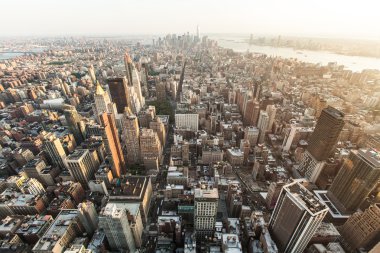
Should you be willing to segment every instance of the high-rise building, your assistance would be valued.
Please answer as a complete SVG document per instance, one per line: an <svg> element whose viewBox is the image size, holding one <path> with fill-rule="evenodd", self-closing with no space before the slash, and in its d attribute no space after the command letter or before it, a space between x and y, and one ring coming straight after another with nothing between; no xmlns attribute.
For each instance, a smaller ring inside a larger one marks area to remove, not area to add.
<svg viewBox="0 0 380 253"><path fill-rule="evenodd" d="M278 181L280 182L273 182L269 185L268 192L266 199L267 208L271 210L274 209L283 186L286 184L282 181Z"/></svg>
<svg viewBox="0 0 380 253"><path fill-rule="evenodd" d="M105 233L111 249L116 250L129 250L129 252L135 252L136 248L134 239L128 219L128 215L126 205L129 204L119 203L108 203L103 209L100 213L99 220L99 227L103 229Z"/></svg>
<svg viewBox="0 0 380 253"><path fill-rule="evenodd" d="M124 58L125 67L126 71L126 78L128 81L128 89L130 97L130 101L131 101L130 107L133 112L137 114L140 110L145 104L145 100L143 96L142 97L141 85L138 72L133 63L132 60L127 52L126 51Z"/></svg>
<svg viewBox="0 0 380 253"><path fill-rule="evenodd" d="M108 78L107 81L109 88L111 96L112 101L116 104L117 111L119 114L123 114L125 109L125 107L130 107L130 103L127 84L128 80L125 77L121 78Z"/></svg>
<svg viewBox="0 0 380 253"><path fill-rule="evenodd" d="M162 148L163 147L165 147L166 141L166 130L164 125L161 120L161 118L157 117L154 120L149 123L149 128L154 130L157 134L160 140Z"/></svg>
<svg viewBox="0 0 380 253"><path fill-rule="evenodd" d="M340 111L330 106L324 109L323 109L320 117L316 125L313 133L310 137L308 142L309 144L307 148L309 152L316 160L320 161L328 159L337 141L341 131L345 123L344 120L344 114Z"/></svg>
<svg viewBox="0 0 380 253"><path fill-rule="evenodd" d="M360 248L366 250L370 250L379 242L380 234L380 203L372 205L363 212L357 212L352 215L339 230L345 242L351 247L352 251L356 250Z"/></svg>
<svg viewBox="0 0 380 253"><path fill-rule="evenodd" d="M244 128L244 139L249 141L251 149L252 147L253 149L256 145L259 137L259 129L255 127L251 126Z"/></svg>
<svg viewBox="0 0 380 253"><path fill-rule="evenodd" d="M125 164L124 157L122 151L115 120L113 114L108 113L104 113L100 115L100 122L104 129L103 135L103 139L105 144L106 152L108 154L112 157L113 165L111 168L113 173L113 177L119 177L125 173Z"/></svg>
<svg viewBox="0 0 380 253"><path fill-rule="evenodd" d="M332 200L337 208L344 213L350 213L356 211L369 194L376 186L380 178L380 153L372 149L362 149L360 150L352 150L344 162L327 193L328 197Z"/></svg>
<svg viewBox="0 0 380 253"><path fill-rule="evenodd" d="M65 169L64 163L65 157L66 159L66 154L61 142L59 138L56 137L54 133L48 132L43 134L43 148L45 152L46 152L50 161L53 165L57 166L61 169Z"/></svg>
<svg viewBox="0 0 380 253"><path fill-rule="evenodd" d="M267 131L272 132L272 128L274 123L277 109L276 109L275 105L268 105L266 109L266 111L268 114L268 126Z"/></svg>
<svg viewBox="0 0 380 253"><path fill-rule="evenodd" d="M141 131L140 140L140 148L141 160L143 161L145 168L158 170L160 162L161 162L162 154L162 148L161 143L158 137L157 133L150 129L143 128Z"/></svg>
<svg viewBox="0 0 380 253"><path fill-rule="evenodd" d="M87 233L91 234L90 235L94 233L98 226L99 219L98 216L94 203L90 201L86 201L84 202L83 202L78 205L79 217Z"/></svg>
<svg viewBox="0 0 380 253"><path fill-rule="evenodd" d="M310 192L303 186L301 182L296 181L283 187L269 222L269 228L281 252L288 253L301 253L303 252L328 211L328 208L323 204Z"/></svg>
<svg viewBox="0 0 380 253"><path fill-rule="evenodd" d="M260 131L259 135L259 139L258 142L260 143L264 143L265 135L267 131L269 122L269 117L267 112L262 110L260 112L257 126Z"/></svg>
<svg viewBox="0 0 380 253"><path fill-rule="evenodd" d="M341 131L345 123L344 120L344 114L338 110L330 106L324 109L323 109L315 128L314 131L310 137L308 146L304 154L298 169L302 175L303 175L309 180L314 183L316 182L324 166L325 161L327 160L338 140Z"/></svg>
<svg viewBox="0 0 380 253"><path fill-rule="evenodd" d="M133 114L129 108L126 108L123 119L123 131L122 136L123 150L125 154L126 152L126 161L128 165L136 164L140 163L140 146L139 141L140 131L137 117Z"/></svg>
<svg viewBox="0 0 380 253"><path fill-rule="evenodd" d="M97 151L91 151L87 149L77 149L64 160L66 167L69 171L71 175L76 181L80 182L84 189L88 189L88 184L89 180L93 179L95 172L99 166L99 162L97 157L95 153Z"/></svg>
<svg viewBox="0 0 380 253"><path fill-rule="evenodd" d="M196 188L194 195L194 224L197 238L203 239L207 236L212 236L214 231L215 223L217 214L218 204L218 191L216 188L210 189L204 189Z"/></svg>
<svg viewBox="0 0 380 253"><path fill-rule="evenodd" d="M65 108L64 113L67 124L69 128L69 129L74 136L77 145L79 145L83 140L83 138L81 124L81 118L74 106L70 106L68 104Z"/></svg>
<svg viewBox="0 0 380 253"><path fill-rule="evenodd" d="M94 96L94 103L93 105L94 113L97 118L98 122L100 122L99 115L103 114L104 113L111 113L115 115L116 115L116 111L117 111L115 103L112 103L110 98L107 92L104 91L104 90L99 83L96 84L96 88Z"/></svg>
<svg viewBox="0 0 380 253"><path fill-rule="evenodd" d="M158 83L156 85L156 97L158 101L165 101L166 99L166 86L164 82L160 81L158 81Z"/></svg>

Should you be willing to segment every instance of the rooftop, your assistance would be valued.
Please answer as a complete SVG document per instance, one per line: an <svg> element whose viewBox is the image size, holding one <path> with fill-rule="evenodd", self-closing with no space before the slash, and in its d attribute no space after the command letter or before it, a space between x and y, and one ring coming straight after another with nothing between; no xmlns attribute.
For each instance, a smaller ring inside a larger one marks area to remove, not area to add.
<svg viewBox="0 0 380 253"><path fill-rule="evenodd" d="M367 162L371 164L371 166L372 166L376 168L380 168L380 152L373 149L361 149L357 151L351 151L353 152L357 154L357 155L361 157Z"/></svg>
<svg viewBox="0 0 380 253"><path fill-rule="evenodd" d="M198 188L194 190L196 191L195 192L194 197L197 198L205 198L214 199L218 199L218 192L217 188L202 189Z"/></svg>
<svg viewBox="0 0 380 253"><path fill-rule="evenodd" d="M78 215L79 211L75 209L65 209L67 210L62 210L49 228L42 237L33 248L35 251L40 250L51 250L54 246L61 238L65 233L74 220Z"/></svg>
<svg viewBox="0 0 380 253"><path fill-rule="evenodd" d="M78 160L82 158L82 156L84 156L88 150L86 149L77 149L65 159L70 160Z"/></svg>
<svg viewBox="0 0 380 253"><path fill-rule="evenodd" d="M325 210L328 210L327 206L315 196L308 190L307 190L305 186L303 186L301 182L297 181L294 182L284 186L283 189L284 190L293 198L306 210L311 214L313 215Z"/></svg>

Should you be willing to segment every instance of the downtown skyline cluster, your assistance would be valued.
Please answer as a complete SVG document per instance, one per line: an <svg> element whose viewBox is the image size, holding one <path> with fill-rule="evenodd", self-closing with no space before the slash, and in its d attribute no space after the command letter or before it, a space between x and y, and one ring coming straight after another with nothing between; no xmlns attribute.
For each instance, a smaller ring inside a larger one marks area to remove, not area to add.
<svg viewBox="0 0 380 253"><path fill-rule="evenodd" d="M218 42L202 35L199 30L194 34L168 35L153 39L149 44L118 38L34 38L6 44L10 51L23 50L19 56L0 61L0 252L65 253L136 252L247 252L251 253L332 252L380 252L380 70L372 69L354 72L333 61L324 65L250 52L239 53L219 46ZM41 47L42 51L32 52L31 47Z"/></svg>

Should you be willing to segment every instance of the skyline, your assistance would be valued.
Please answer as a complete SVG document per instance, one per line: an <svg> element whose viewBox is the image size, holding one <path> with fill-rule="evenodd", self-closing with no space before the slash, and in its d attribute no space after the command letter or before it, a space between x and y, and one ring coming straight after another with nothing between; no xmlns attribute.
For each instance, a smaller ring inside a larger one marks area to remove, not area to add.
<svg viewBox="0 0 380 253"><path fill-rule="evenodd" d="M274 0L262 2L249 2L240 0L233 2L223 0L218 2L210 1L178 1L170 0L155 2L149 0L135 1L125 1L117 0L110 2L102 0L76 2L72 0L62 2L42 0L30 1L18 0L14 1L8 1L2 4L3 14L0 19L3 24L8 24L12 21L10 25L2 27L0 34L4 37L17 36L46 36L131 35L157 35L171 33L183 34L185 32L195 33L197 25L199 25L201 34L222 33L268 35L300 36L380 40L380 31L373 28L375 24L380 23L380 18L375 11L379 9L380 2L372 1L365 1L365 4L358 1L345 2L344 6L339 2L330 2L326 0L311 3L299 0L294 0L285 2Z"/></svg>

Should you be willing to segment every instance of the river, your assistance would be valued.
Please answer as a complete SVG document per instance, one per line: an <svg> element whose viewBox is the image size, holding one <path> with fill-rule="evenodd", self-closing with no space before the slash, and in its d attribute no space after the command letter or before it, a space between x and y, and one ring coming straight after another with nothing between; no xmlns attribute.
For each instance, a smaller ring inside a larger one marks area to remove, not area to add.
<svg viewBox="0 0 380 253"><path fill-rule="evenodd" d="M10 52L4 53L0 52L0 60L5 60L14 58L20 56L24 55L24 53L16 52ZM38 53L42 52L47 48L45 47L37 47L30 49L24 51L26 51Z"/></svg>
<svg viewBox="0 0 380 253"><path fill-rule="evenodd" d="M219 46L232 49L238 52L247 52L245 51L260 53L270 56L277 56L285 58L295 58L301 61L313 63L318 63L325 65L329 62L336 62L340 65L344 65L345 68L356 72L360 72L365 69L375 69L380 70L380 58L356 56L352 56L342 55L330 52L324 51L296 50L292 48L287 48L266 46L250 45L246 42L249 38L249 36L209 35L209 38L217 41Z"/></svg>

